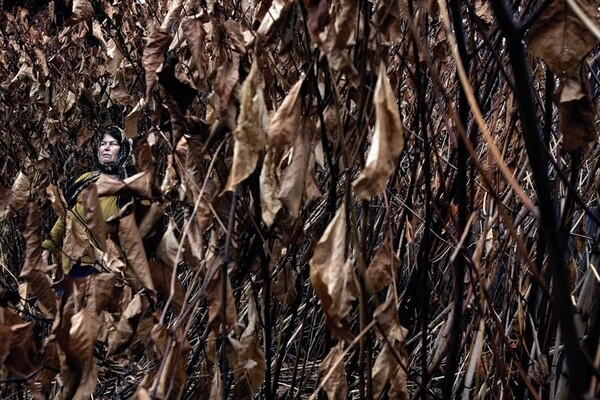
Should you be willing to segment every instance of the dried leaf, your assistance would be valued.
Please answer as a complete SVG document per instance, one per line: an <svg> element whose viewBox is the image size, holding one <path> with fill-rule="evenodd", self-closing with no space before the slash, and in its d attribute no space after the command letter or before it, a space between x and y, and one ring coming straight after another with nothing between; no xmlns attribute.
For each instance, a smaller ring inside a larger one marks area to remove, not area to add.
<svg viewBox="0 0 600 400"><path fill-rule="evenodd" d="M273 146L291 146L295 141L300 123L301 115L300 90L304 81L303 76L290 90L280 106L274 114L272 118L267 133L268 143Z"/></svg>
<svg viewBox="0 0 600 400"><path fill-rule="evenodd" d="M293 3L293 0L273 0L269 9L262 20L256 32L260 36L264 38L268 38L273 32L275 30L274 27L280 23L286 16Z"/></svg>
<svg viewBox="0 0 600 400"><path fill-rule="evenodd" d="M266 362L264 353L258 344L258 340L256 336L244 336L239 341L229 338L228 358L232 368L236 382L233 399L250 399L258 390L261 386L265 378Z"/></svg>
<svg viewBox="0 0 600 400"><path fill-rule="evenodd" d="M144 310L141 298L139 294L136 294L131 302L127 306L121 316L116 329L110 332L108 339L108 355L112 355L117 354L125 350L131 343Z"/></svg>
<svg viewBox="0 0 600 400"><path fill-rule="evenodd" d="M150 271L148 262L143 244L133 214L130 214L120 218L118 236L122 249L127 261L127 266L140 283L146 288L152 291L155 290Z"/></svg>
<svg viewBox="0 0 600 400"><path fill-rule="evenodd" d="M152 190L154 169L144 171L140 172L122 181L111 177L105 174L101 174L96 183L99 196L125 195L127 194L142 198L152 198Z"/></svg>
<svg viewBox="0 0 600 400"><path fill-rule="evenodd" d="M376 119L373 137L365 167L357 179L353 184L360 198L366 199L384 192L388 179L394 170L394 162L404 148L403 128L400 121L400 116L386 72L385 65L380 63L379 75L374 94L374 101Z"/></svg>
<svg viewBox="0 0 600 400"><path fill-rule="evenodd" d="M331 349L329 353L322 362L320 368L320 375L324 377L326 374L331 374L328 380L324 384L323 386L327 394L328 400L346 400L348 397L348 385L344 362L339 362L334 368L334 364L343 356L343 349L338 345Z"/></svg>
<svg viewBox="0 0 600 400"><path fill-rule="evenodd" d="M89 0L73 0L72 15L65 23L65 26L71 26L88 19L93 15L93 8Z"/></svg>
<svg viewBox="0 0 600 400"><path fill-rule="evenodd" d="M82 309L71 317L71 326L69 332L69 347L68 351L71 362L69 373L64 376L64 389L70 399L87 399L93 394L97 384L98 370L93 355L93 351L100 328L100 319L95 313L91 312L86 309Z"/></svg>
<svg viewBox="0 0 600 400"><path fill-rule="evenodd" d="M172 271L173 268L164 263L158 260L152 260L150 263L150 269L152 277L152 280L158 293L160 293L165 300L171 295ZM174 311L178 313L182 308L184 303L185 295L181 286L178 276L175 276L173 298L171 303L174 309Z"/></svg>
<svg viewBox="0 0 600 400"><path fill-rule="evenodd" d="M146 102L149 102L151 98L153 89L157 79L157 71L164 61L164 54L168 41L168 35L165 30L159 28L155 28L150 35L145 48L144 48L142 60L145 69L146 77Z"/></svg>
<svg viewBox="0 0 600 400"><path fill-rule="evenodd" d="M5 192L3 195L0 211L0 219L13 215L14 211L18 211L22 209L26 206L30 190L30 182L28 177L20 170L10 190Z"/></svg>
<svg viewBox="0 0 600 400"><path fill-rule="evenodd" d="M278 150L274 147L268 145L259 180L260 188L261 212L263 220L268 227L271 226L277 214L282 207L282 204L278 196L280 188L279 174L280 176L279 163L280 155Z"/></svg>
<svg viewBox="0 0 600 400"><path fill-rule="evenodd" d="M305 186L307 168L310 157L310 138L311 132L310 121L305 121L299 125L298 133L294 144L293 151L292 160L288 166L282 171L281 178L281 187L278 194L278 197L292 218L298 218L301 203Z"/></svg>
<svg viewBox="0 0 600 400"><path fill-rule="evenodd" d="M320 301L326 317L326 323L333 337L345 339L350 338L349 325L349 315L354 301L357 297L358 289L355 275L350 260L345 261L346 218L345 207L343 203L315 247L314 254L310 261L310 275L311 283Z"/></svg>
<svg viewBox="0 0 600 400"><path fill-rule="evenodd" d="M185 17L181 23L181 26L190 50L198 76L196 87L197 90L202 91L206 91L206 71L208 63L208 57L206 43L206 38L207 34L203 26L202 21L198 18L193 18Z"/></svg>
<svg viewBox="0 0 600 400"><path fill-rule="evenodd" d="M53 317L56 313L57 297L52 287L52 281L45 271L45 265L42 260L42 250L41 246L42 242L40 234L40 219L39 210L37 204L33 202L29 202L24 221L25 228L23 232L23 236L25 241L25 258L23 266L20 273L20 277L26 279L33 293L38 297L39 305L44 314L49 317Z"/></svg>
<svg viewBox="0 0 600 400"><path fill-rule="evenodd" d="M535 20L526 37L528 48L531 53L545 62L555 74L560 75L575 71L585 57L596 44L598 40L575 14L565 1L559 0L552 0L546 8ZM591 0L579 0L578 5L591 20L597 21L597 8Z"/></svg>
<svg viewBox="0 0 600 400"><path fill-rule="evenodd" d="M582 72L583 78L576 76L571 76L563 78L555 96L555 101L558 105L559 119L559 129L563 136L563 150L567 152L596 141L597 135L596 124L595 120L596 116L596 111L590 95L589 83L586 74Z"/></svg>
<svg viewBox="0 0 600 400"><path fill-rule="evenodd" d="M209 322L212 330L216 333L221 332L222 316L222 277L223 269L218 260L214 260L211 268L207 273L207 279L210 279L206 289L206 301L208 306ZM226 324L227 328L231 328L237 321L237 314L230 281L227 276L226 293Z"/></svg>
<svg viewBox="0 0 600 400"><path fill-rule="evenodd" d="M95 246L104 252L106 248L107 233L106 224L102 215L100 200L98 194L96 185L92 183L81 192L81 200L84 211L84 216L89 234L90 239Z"/></svg>
<svg viewBox="0 0 600 400"><path fill-rule="evenodd" d="M279 271L276 277L273 288L275 296L280 303L284 306L290 304L294 301L297 296L296 281L296 277L289 264L285 263Z"/></svg>
<svg viewBox="0 0 600 400"><path fill-rule="evenodd" d="M212 104L219 118L223 121L227 122L226 112L228 109L233 90L239 79L239 70L240 58L237 53L233 53L230 59L224 61L223 64L218 67L213 85L214 89L212 96Z"/></svg>
<svg viewBox="0 0 600 400"><path fill-rule="evenodd" d="M258 88L261 78L256 57L255 58L248 76L242 86L240 94L240 112L237 123L239 123L233 133L235 140L233 162L226 186L224 190L227 191L233 190L236 185L248 177L255 170L258 160L260 151L264 148L266 141L265 129L268 122L266 108L262 91Z"/></svg>
<svg viewBox="0 0 600 400"><path fill-rule="evenodd" d="M366 271L365 282L367 290L373 292L377 292L388 286L393 281L395 274L400 266L400 260L391 247L391 240L385 240L376 253Z"/></svg>

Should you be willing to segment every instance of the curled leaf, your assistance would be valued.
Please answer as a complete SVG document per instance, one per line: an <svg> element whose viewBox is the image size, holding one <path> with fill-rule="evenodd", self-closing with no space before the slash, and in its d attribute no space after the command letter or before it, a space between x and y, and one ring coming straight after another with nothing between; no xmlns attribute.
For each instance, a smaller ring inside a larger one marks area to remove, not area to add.
<svg viewBox="0 0 600 400"><path fill-rule="evenodd" d="M394 169L394 161L402 152L404 145L403 130L398 109L386 72L385 65L381 63L373 100L375 108L376 118L373 137L365 167L359 176L353 184L360 198L366 199L384 192L387 181Z"/></svg>
<svg viewBox="0 0 600 400"><path fill-rule="evenodd" d="M388 286L392 281L396 272L400 266L400 260L393 250L391 246L390 240L386 240L380 247L366 270L365 282L367 290L374 292L379 291Z"/></svg>
<svg viewBox="0 0 600 400"><path fill-rule="evenodd" d="M355 274L350 261L345 259L346 217L344 204L342 204L315 247L314 253L309 263L311 284L320 300L326 319L326 325L330 330L333 337L346 339L350 337L349 328L349 315L354 301L357 297L358 289Z"/></svg>
<svg viewBox="0 0 600 400"><path fill-rule="evenodd" d="M329 400L344 400L348 398L348 385L344 361L338 362L343 356L343 351L339 345L332 348L321 364L320 369L320 375L324 377L328 375L330 376L323 385Z"/></svg>

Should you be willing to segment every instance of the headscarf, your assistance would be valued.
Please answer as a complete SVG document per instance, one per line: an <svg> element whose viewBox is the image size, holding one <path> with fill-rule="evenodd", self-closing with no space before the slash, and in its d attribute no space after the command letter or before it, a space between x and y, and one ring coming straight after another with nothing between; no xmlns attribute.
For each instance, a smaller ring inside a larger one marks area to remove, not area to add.
<svg viewBox="0 0 600 400"><path fill-rule="evenodd" d="M132 148L132 141L126 138L123 130L115 125L107 128L98 135L94 143L95 147L95 159L99 171L94 171L89 174L87 178L79 181L70 186L65 193L65 197L68 205L72 207L81 191L97 180L102 172L116 177L121 180L135 173L133 166L129 165ZM110 164L102 163L98 157L98 150L102 140L107 133L119 143L120 149L114 162ZM130 196L119 196L118 201L119 206L121 206L130 200Z"/></svg>
<svg viewBox="0 0 600 400"><path fill-rule="evenodd" d="M111 126L104 130L101 135L97 138L95 145L95 156L96 162L100 171L107 174L116 176L120 179L124 179L127 175L127 171L126 169L132 150L132 142L126 138L124 131L120 128L116 126ZM106 164L100 161L98 157L98 149L103 138L107 134L113 138L118 142L120 148L115 161L110 164Z"/></svg>

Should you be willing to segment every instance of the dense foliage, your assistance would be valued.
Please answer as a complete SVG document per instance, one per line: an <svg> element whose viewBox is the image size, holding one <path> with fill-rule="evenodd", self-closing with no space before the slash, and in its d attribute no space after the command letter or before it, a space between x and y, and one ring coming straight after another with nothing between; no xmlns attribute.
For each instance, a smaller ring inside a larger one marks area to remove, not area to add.
<svg viewBox="0 0 600 400"><path fill-rule="evenodd" d="M557 398L598 396L600 316L599 225L600 150L596 134L600 27L597 0L436 1L430 0L225 0L114 0L0 1L0 328L0 398L98 398L330 398ZM104 177L84 190L85 227L75 220L62 194L80 173L94 169L92 136L110 125L120 125L134 142L136 175L123 182ZM75 254L92 256L103 273L75 279L43 261L40 245L56 217L68 226L64 244ZM123 207L115 221L103 221L96 212L100 195L129 195L152 203L142 219L136 220L138 201Z"/></svg>

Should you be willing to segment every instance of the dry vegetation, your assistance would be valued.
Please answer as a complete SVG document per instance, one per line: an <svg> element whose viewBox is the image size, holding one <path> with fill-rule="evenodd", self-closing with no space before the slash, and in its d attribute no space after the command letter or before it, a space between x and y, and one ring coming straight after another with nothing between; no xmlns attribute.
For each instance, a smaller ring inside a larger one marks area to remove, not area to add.
<svg viewBox="0 0 600 400"><path fill-rule="evenodd" d="M0 398L43 398L234 399L375 398L557 398L598 396L600 307L598 204L600 150L596 138L599 53L594 50L600 36L597 0L436 1L432 0L240 0L214 1L0 0L0 268ZM101 178L84 192L87 234L95 237L93 246L64 203L62 192L79 173L93 169L91 135L112 124L122 125L134 144L138 174L124 182ZM40 244L57 215L72 226L65 239L71 258L92 254L104 273L73 280L42 261ZM100 195L129 194L152 201L150 212L136 225L133 206L123 208L118 219L105 223L94 212Z"/></svg>

